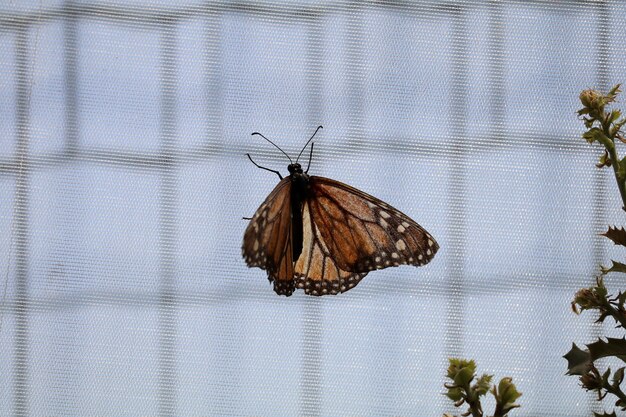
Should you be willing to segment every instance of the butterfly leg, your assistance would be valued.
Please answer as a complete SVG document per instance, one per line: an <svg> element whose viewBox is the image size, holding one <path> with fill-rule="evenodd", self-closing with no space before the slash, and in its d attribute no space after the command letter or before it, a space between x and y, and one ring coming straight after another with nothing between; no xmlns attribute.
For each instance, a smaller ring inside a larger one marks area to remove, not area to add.
<svg viewBox="0 0 626 417"><path fill-rule="evenodd" d="M257 163L253 161L249 153L246 154L246 155L255 166L261 169L263 169L277 174L282 181L283 178L280 173L280 172L258 165Z"/></svg>

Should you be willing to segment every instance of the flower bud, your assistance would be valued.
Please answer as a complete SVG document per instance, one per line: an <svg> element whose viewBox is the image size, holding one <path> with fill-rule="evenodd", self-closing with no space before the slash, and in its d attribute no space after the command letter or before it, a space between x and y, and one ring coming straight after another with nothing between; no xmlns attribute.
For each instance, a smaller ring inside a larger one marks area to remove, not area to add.
<svg viewBox="0 0 626 417"><path fill-rule="evenodd" d="M580 382L584 388L590 391L600 390L602 388L603 384L602 378L596 370L595 373L593 369L588 372L580 377Z"/></svg>
<svg viewBox="0 0 626 417"><path fill-rule="evenodd" d="M591 89L586 89L580 93L579 97L582 104L586 107L592 108L596 107L602 97L600 93L595 90Z"/></svg>

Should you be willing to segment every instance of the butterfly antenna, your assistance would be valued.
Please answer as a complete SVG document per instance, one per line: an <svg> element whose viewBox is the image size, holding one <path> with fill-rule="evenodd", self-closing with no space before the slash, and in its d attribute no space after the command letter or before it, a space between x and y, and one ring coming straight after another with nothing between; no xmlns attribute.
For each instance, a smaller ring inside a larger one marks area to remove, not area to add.
<svg viewBox="0 0 626 417"><path fill-rule="evenodd" d="M287 153L286 153L277 145L269 139L260 133L259 132L255 132L250 135L258 135L270 143L283 153L290 161L292 164L293 162Z"/></svg>
<svg viewBox="0 0 626 417"><path fill-rule="evenodd" d="M296 160L296 164L303 152L319 130L323 128L323 126L319 125L311 137L306 143L299 154ZM309 162L310 164L310 161Z"/></svg>
<svg viewBox="0 0 626 417"><path fill-rule="evenodd" d="M308 173L310 166L311 163L313 150L314 142L312 142L311 145L310 155L308 164L305 173Z"/></svg>

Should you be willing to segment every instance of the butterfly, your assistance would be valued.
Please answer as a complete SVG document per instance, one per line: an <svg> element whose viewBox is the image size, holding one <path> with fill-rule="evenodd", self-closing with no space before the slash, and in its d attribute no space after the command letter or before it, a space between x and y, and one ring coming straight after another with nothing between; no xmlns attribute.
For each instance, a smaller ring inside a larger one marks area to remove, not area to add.
<svg viewBox="0 0 626 417"><path fill-rule="evenodd" d="M258 267L265 270L275 292L280 295L290 296L296 288L304 289L306 294L317 296L342 293L353 288L371 271L393 266L406 265L422 266L428 263L435 255L439 247L434 238L422 227L406 215L384 202L364 192L343 183L327 178L308 175L313 152L313 142L306 170L298 163L300 156L322 126L319 126L300 152L295 162L277 145L258 132L251 133L260 136L280 150L289 160L288 171L290 176L283 178L280 172L258 165L249 154L245 154L256 167L278 174L280 181L253 215L245 231L242 248L242 256L249 267Z"/></svg>

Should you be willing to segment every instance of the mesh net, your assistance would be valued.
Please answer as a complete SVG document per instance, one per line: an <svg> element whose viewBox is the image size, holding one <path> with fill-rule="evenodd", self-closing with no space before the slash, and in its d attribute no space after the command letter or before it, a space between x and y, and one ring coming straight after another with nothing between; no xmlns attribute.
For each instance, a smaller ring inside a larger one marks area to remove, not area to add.
<svg viewBox="0 0 626 417"><path fill-rule="evenodd" d="M591 315L574 316L569 305L575 290L590 285L600 263L608 261L614 248L598 235L610 223L624 224L617 192L609 172L594 169L597 153L580 138L578 92L592 86L604 89L625 79L626 3L600 1L296 2L37 2L0 4L0 278L0 415L92 415L375 416L439 415L454 408L442 394L448 356L476 358L480 371L513 378L523 395L518 416L585 416L598 407L565 372L563 356L574 342L585 343L604 333ZM250 152L262 165L286 172L287 158L251 132L258 131L276 141L289 155L296 155L318 124L325 126L318 136L310 173L342 181L380 198L408 214L435 236L442 249L428 266L392 268L369 274L353 291L334 297L275 296L262 270L245 268L240 249L246 221L278 181L275 175L254 168L243 154Z"/></svg>

